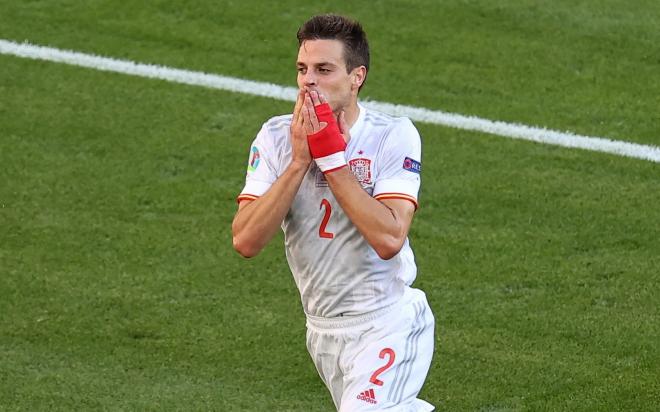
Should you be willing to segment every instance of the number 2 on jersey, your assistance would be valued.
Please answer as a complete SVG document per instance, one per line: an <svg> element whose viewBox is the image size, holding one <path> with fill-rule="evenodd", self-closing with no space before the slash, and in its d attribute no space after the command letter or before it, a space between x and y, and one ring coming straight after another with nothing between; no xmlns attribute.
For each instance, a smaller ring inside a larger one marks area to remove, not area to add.
<svg viewBox="0 0 660 412"><path fill-rule="evenodd" d="M378 375L379 375L388 369L394 363L395 357L395 353L393 349L389 348L385 348L380 352L379 357L383 360L386 355L390 355L389 356L388 362L383 366L376 370L371 376L369 380L372 383L379 386L383 386L384 382L381 380L377 379Z"/></svg>
<svg viewBox="0 0 660 412"><path fill-rule="evenodd" d="M321 203L320 209L325 206L325 210L323 219L319 228L319 237L324 238L330 239L334 238L334 234L326 231L326 228L330 218L332 211L331 205L328 200L324 198Z"/></svg>

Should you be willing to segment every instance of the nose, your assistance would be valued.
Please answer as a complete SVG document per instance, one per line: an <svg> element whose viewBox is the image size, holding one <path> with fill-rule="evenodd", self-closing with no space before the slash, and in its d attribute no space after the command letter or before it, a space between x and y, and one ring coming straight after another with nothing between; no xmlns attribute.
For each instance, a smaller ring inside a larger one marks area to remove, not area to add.
<svg viewBox="0 0 660 412"><path fill-rule="evenodd" d="M315 75L309 71L305 74L303 81L305 86L310 87L312 87L317 85L317 81Z"/></svg>

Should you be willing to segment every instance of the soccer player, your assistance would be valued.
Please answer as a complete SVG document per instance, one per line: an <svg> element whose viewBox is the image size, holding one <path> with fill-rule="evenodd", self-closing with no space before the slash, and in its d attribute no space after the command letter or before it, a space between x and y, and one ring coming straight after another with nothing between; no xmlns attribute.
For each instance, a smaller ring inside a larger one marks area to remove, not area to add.
<svg viewBox="0 0 660 412"><path fill-rule="evenodd" d="M305 22L298 32L297 80L299 92L292 114L272 118L263 125L251 146L246 183L238 198L239 205L232 227L234 248L244 257L256 256L280 228L284 231L286 256L300 294L307 321L307 348L338 410L344 412L380 410L405 411L432 411L433 406L417 397L430 367L434 343L434 319L424 293L410 286L416 277L416 264L407 236L417 206L421 167L421 142L419 134L409 119L394 117L368 109L358 103L358 94L367 77L369 66L369 50L366 35L359 23L338 15L319 15Z"/></svg>

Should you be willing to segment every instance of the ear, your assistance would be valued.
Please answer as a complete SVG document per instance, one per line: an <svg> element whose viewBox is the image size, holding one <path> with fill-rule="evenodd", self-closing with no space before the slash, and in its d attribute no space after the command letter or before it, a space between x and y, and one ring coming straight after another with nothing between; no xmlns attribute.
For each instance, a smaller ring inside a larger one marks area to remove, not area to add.
<svg viewBox="0 0 660 412"><path fill-rule="evenodd" d="M360 88L366 79L367 71L366 67L364 66L360 66L353 69L352 75L353 79L353 86L356 90Z"/></svg>

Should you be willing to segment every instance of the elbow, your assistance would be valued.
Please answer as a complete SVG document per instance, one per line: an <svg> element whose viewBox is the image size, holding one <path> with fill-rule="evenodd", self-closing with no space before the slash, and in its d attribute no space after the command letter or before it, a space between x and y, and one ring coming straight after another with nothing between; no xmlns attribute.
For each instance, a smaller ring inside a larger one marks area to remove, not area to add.
<svg viewBox="0 0 660 412"><path fill-rule="evenodd" d="M373 247L379 257L383 260L389 260L396 256L400 251L403 246L404 241L393 237L387 237L383 239L378 244Z"/></svg>
<svg viewBox="0 0 660 412"><path fill-rule="evenodd" d="M249 243L242 240L237 236L233 236L232 240L234 249L244 258L250 258L254 257L260 253L260 249Z"/></svg>
<svg viewBox="0 0 660 412"><path fill-rule="evenodd" d="M246 235L245 231L240 228L235 219L232 225L232 244L235 251L245 258L251 258L259 254L261 248L253 241Z"/></svg>

